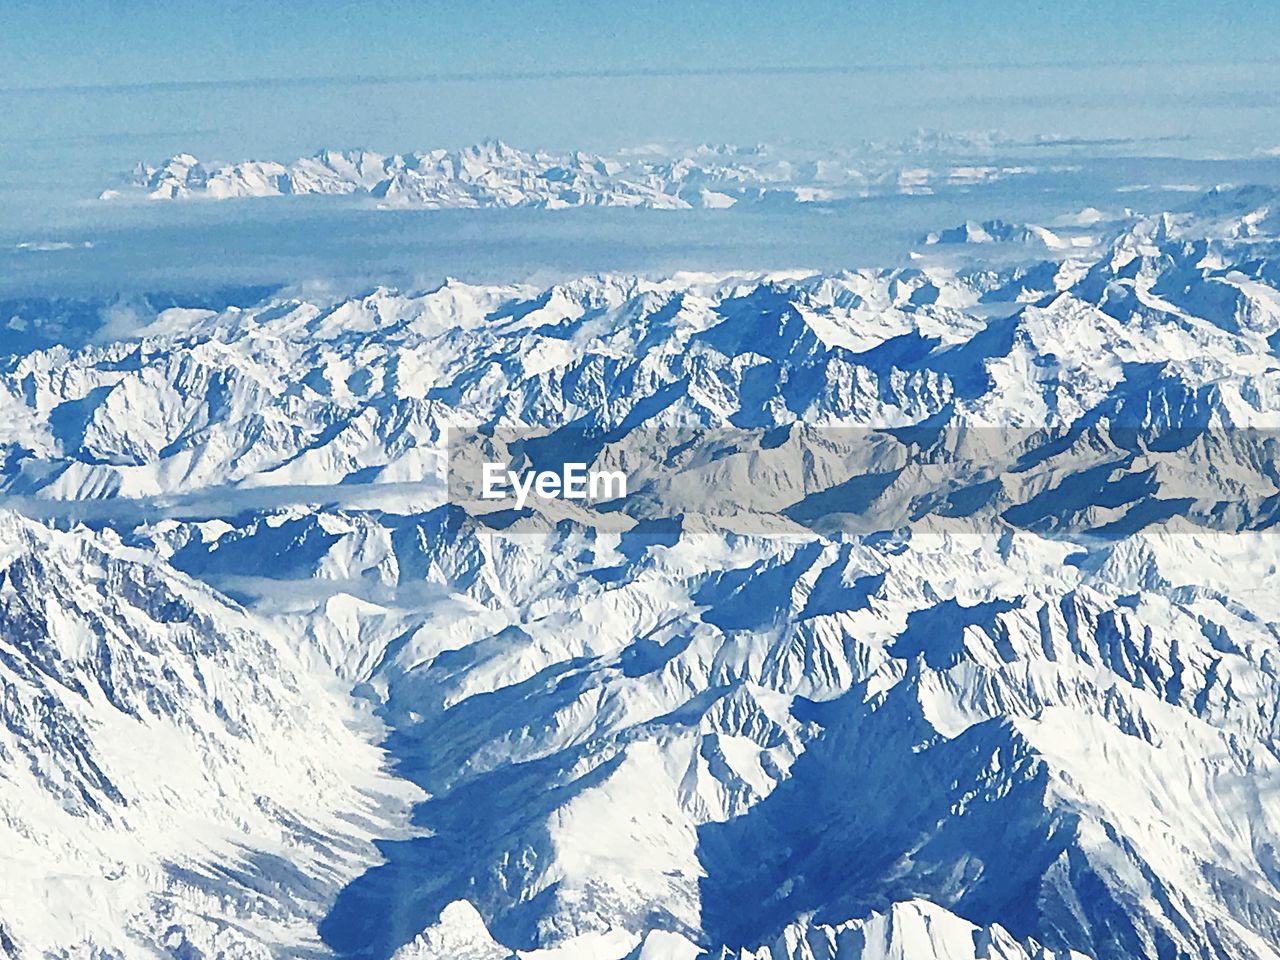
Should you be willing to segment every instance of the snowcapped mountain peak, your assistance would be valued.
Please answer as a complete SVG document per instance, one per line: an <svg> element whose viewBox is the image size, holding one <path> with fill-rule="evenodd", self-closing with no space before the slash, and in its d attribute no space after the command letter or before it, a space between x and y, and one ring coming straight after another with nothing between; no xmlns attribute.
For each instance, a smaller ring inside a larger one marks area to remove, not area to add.
<svg viewBox="0 0 1280 960"><path fill-rule="evenodd" d="M338 691L304 674L276 629L110 535L58 531L0 511L0 623L0 678L6 702L0 752L9 786L1 799L5 850L26 872L25 893L12 886L4 899L6 936L30 949L112 950L121 955L157 955L164 949L251 951L305 949L329 889L356 871L382 813L371 796L413 796L379 772L379 754L353 732L357 723ZM269 922L247 930L239 921L262 895L278 898L281 907ZM325 758L310 748L315 736L329 741L336 753ZM370 818L362 827L343 819L353 809ZM272 870L271 857L294 861L288 870ZM322 862L328 878L301 879ZM167 921L154 924L158 904Z"/></svg>
<svg viewBox="0 0 1280 960"><path fill-rule="evenodd" d="M723 960L849 960L1022 960L1090 960L1079 952L1046 950L1034 942L1019 942L998 926L980 928L927 901L913 900L893 904L886 912L873 914L864 920L852 921L832 926L803 924L789 926L772 947L721 955Z"/></svg>
<svg viewBox="0 0 1280 960"><path fill-rule="evenodd" d="M762 145L750 147L702 144L691 148L655 147L603 155L577 150L564 153L522 150L497 139L453 150L439 148L415 153L384 155L362 150L322 150L311 156L289 162L251 160L226 164L202 164L189 154L174 156L157 167L139 163L127 185L151 199L188 200L201 197L216 199L314 194L367 196L382 205L435 208L620 206L657 209L726 208L739 203L841 203L875 192L928 192L939 186L1004 179L1035 172L1030 166L954 164L954 146L939 140L939 167L920 167L921 148L909 147L911 162L904 170L905 147L897 151L851 150L837 159L793 157ZM116 199L122 192L110 189L103 198Z"/></svg>
<svg viewBox="0 0 1280 960"><path fill-rule="evenodd" d="M396 951L392 960L511 960L515 955L492 939L481 916L472 904L465 900L453 902L445 907L436 923L428 927L412 941Z"/></svg>
<svg viewBox="0 0 1280 960"><path fill-rule="evenodd" d="M1216 190L1180 210L962 219L898 260L838 272L692 271L657 278L604 272L539 284L447 281L424 291L372 285L353 296L293 289L235 303L143 312L135 338L15 352L0 369L0 492L43 522L0 514L0 819L7 843L53 893L39 902L0 890L5 936L31 954L330 957L378 960L1280 960L1277 658L1280 381L1280 303L1269 192ZM304 160L205 166L184 155L141 174L141 189L173 198L342 193L428 206L689 206L974 187L1031 167L984 154L995 139L922 137L876 167L851 154L817 158L716 146L619 154L526 152L499 142L403 155L324 151ZM476 466L500 465L518 483L572 463L623 473L628 487L592 501L472 497ZM63 899L75 915L36 922Z"/></svg>

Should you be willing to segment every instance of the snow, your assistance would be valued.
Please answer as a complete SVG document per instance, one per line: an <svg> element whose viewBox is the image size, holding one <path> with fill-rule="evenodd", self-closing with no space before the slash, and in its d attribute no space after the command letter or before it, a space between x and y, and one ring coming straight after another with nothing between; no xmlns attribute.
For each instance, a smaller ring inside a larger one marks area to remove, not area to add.
<svg viewBox="0 0 1280 960"><path fill-rule="evenodd" d="M510 960L514 955L491 939L480 915L472 904L465 900L453 902L445 907L436 923L427 928L410 943L396 951L391 960Z"/></svg>
<svg viewBox="0 0 1280 960"><path fill-rule="evenodd" d="M851 151L845 159L796 162L782 150L731 147L655 148L603 156L574 151L563 155L521 150L496 140L456 150L437 149L407 154L384 155L365 151L326 150L286 163L259 160L206 164L187 153L175 155L157 166L138 163L125 189L107 189L98 198L113 202L139 193L153 200L216 200L313 195L364 196L386 207L463 208L532 206L550 210L589 206L605 206L673 210L701 209L722 210L744 203L830 203L865 195L873 189L920 194L944 186L963 186L1030 175L1036 168L1021 166L943 166L936 170L899 166L917 160L923 145L908 143L887 151L883 145ZM941 159L970 149L969 145L929 144Z"/></svg>
<svg viewBox="0 0 1280 960"><path fill-rule="evenodd" d="M356 296L290 292L227 308L151 311L122 339L16 352L0 372L0 831L8 866L0 890L4 937L32 956L376 957L382 960L1039 960L1279 957L1278 575L1273 431L1280 423L1280 321L1268 190L1221 190L1157 216L1084 210L1050 226L966 220L954 243L926 244L912 265L820 274L798 271L586 276L551 284L447 284L420 292L378 287ZM588 510L485 527L448 485L467 451L524 447L626 465L643 491L616 512ZM278 189L284 175L326 190L380 188L384 157L325 153L304 164L225 173L180 156L170 170L182 183ZM421 161L499 202L522 202L506 172L535 156L493 144ZM538 158L561 177L614 184L639 158ZM706 150L698 164L768 163L777 158ZM975 161L936 169L969 181L1001 167ZM700 167L647 153L674 180Z"/></svg>

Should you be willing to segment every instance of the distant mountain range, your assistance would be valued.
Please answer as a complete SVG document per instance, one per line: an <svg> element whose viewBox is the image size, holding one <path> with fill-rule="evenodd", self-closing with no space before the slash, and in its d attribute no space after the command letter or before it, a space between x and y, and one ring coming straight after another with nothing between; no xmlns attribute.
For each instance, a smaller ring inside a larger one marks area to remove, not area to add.
<svg viewBox="0 0 1280 960"><path fill-rule="evenodd" d="M206 165L190 154L178 154L158 166L139 164L123 189L106 190L102 198L115 199L132 194L167 200L324 195L367 196L381 205L433 208L617 206L661 209L724 208L740 203L823 203L875 193L927 193L938 187L971 185L1035 172L1037 167L982 159L985 140L931 138L915 141L888 151L870 149L812 156L765 147L700 146L689 149L652 147L609 156L576 151L568 153L527 152L495 140L462 149L391 155L355 150L327 150L288 163L254 160Z"/></svg>

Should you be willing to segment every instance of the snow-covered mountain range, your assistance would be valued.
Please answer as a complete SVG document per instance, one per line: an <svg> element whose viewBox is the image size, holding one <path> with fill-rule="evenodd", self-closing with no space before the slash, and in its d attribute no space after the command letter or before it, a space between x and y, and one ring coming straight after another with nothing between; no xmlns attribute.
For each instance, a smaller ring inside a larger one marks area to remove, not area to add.
<svg viewBox="0 0 1280 960"><path fill-rule="evenodd" d="M16 861L0 888L0 949L14 956L323 957L413 960L1231 960L1280 958L1279 482L1271 433L1280 425L1280 279L1273 191L1223 188L1161 216L1089 211L1042 225L975 224L940 232L911 266L828 274L597 276L551 285L446 283L427 291L161 309L130 339L14 352L0 366L0 623L0 827ZM601 518L534 507L502 524L482 523L450 495L450 437L509 433L591 458L692 463L704 485L741 509L672 511L644 489ZM822 455L789 446L803 428L850 431L868 446ZM844 513L894 520L856 533L825 520ZM930 472L938 463L967 466L955 483ZM720 445L673 443L691 431Z"/></svg>
<svg viewBox="0 0 1280 960"><path fill-rule="evenodd" d="M776 148L701 145L687 150L654 146L608 156L577 151L567 153L529 152L494 140L461 149L386 155L363 150L327 150L288 162L256 160L207 164L184 152L156 166L139 163L124 188L104 191L104 200L132 194L167 200L294 196L315 194L368 196L380 205L429 208L618 206L659 209L724 208L740 203L820 203L877 193L928 193L939 187L970 186L1036 172L1035 166L1000 161L980 152L991 145L985 141L934 138L902 145L891 151L870 148L814 157Z"/></svg>

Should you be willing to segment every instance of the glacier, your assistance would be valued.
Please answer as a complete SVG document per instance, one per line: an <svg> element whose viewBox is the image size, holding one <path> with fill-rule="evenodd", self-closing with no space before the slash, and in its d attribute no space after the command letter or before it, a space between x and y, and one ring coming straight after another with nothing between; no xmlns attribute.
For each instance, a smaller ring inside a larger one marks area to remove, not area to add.
<svg viewBox="0 0 1280 960"><path fill-rule="evenodd" d="M546 284L448 281L421 291L374 287L352 297L294 291L158 306L129 337L32 344L0 359L0 796L7 868L0 889L0 950L18 957L343 957L373 960L1232 960L1280 957L1280 660L1275 430L1280 409L1280 195L1268 188L1220 187L1160 213L1089 209L1040 224L974 219L923 237L911 264L849 270L589 275ZM719 443L699 477L741 509L666 511L662 498L630 498L608 517L530 509L489 524L452 496L449 439L460 431L526 437L639 460L678 456L673 440L695 430ZM858 461L794 454L795 489L778 479L778 459L803 427L864 431L974 466L946 496L914 481L941 460L855 487L875 530L833 528L822 498L874 473ZM347 158L336 191L376 189L387 165ZM981 438L1013 435L1020 444L988 476Z"/></svg>

